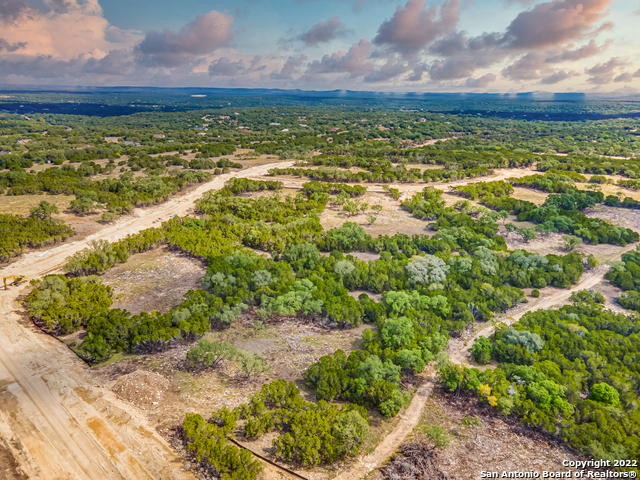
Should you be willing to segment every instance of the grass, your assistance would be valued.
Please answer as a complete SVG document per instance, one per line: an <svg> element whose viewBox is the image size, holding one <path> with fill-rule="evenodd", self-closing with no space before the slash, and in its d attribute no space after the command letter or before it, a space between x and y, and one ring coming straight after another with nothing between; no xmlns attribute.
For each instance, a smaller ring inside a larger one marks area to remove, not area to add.
<svg viewBox="0 0 640 480"><path fill-rule="evenodd" d="M113 355L107 360L101 363L93 365L92 368L108 365L117 362L130 358L139 356L138 355L120 352Z"/></svg>
<svg viewBox="0 0 640 480"><path fill-rule="evenodd" d="M361 451L361 455L367 455L373 452L378 445L393 429L400 420L398 416L391 418L386 418L376 411L370 411L370 424L369 433L363 444Z"/></svg>
<svg viewBox="0 0 640 480"><path fill-rule="evenodd" d="M74 198L74 196L61 195L46 195L22 195L14 196L0 195L0 214L14 214L26 216L30 213L31 209L35 208L41 201L45 200L52 204L56 205L61 212L69 208L71 202Z"/></svg>
<svg viewBox="0 0 640 480"><path fill-rule="evenodd" d="M430 439L436 447L441 448L446 448L449 444L452 438L449 436L441 425L422 425L421 432Z"/></svg>

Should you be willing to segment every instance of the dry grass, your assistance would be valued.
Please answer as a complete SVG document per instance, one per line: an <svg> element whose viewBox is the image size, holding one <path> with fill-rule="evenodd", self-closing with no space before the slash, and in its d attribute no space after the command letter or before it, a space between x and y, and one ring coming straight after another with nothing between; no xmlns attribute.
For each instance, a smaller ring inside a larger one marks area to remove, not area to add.
<svg viewBox="0 0 640 480"><path fill-rule="evenodd" d="M73 196L63 195L46 195L20 195L16 196L0 195L0 214L7 214L28 215L32 209L36 207L41 201L46 201L55 205L56 205L61 212L69 208L71 202L74 198Z"/></svg>

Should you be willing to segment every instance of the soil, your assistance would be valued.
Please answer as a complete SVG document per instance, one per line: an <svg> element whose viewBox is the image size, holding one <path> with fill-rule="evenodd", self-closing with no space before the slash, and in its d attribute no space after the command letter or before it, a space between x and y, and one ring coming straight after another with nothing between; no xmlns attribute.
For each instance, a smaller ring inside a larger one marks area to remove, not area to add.
<svg viewBox="0 0 640 480"><path fill-rule="evenodd" d="M115 266L103 274L103 282L113 288L115 302L112 307L125 309L134 314L156 310L165 313L181 303L185 293L189 290L198 288L206 270L202 262L179 254L170 252L165 247L132 256L126 263Z"/></svg>
<svg viewBox="0 0 640 480"><path fill-rule="evenodd" d="M513 471L537 471L542 475L542 471L560 471L565 472L571 469L562 466L563 460L587 460L573 452L559 440L551 435L524 426L513 416L507 416L500 414L494 409L478 403L477 398L465 395L457 396L437 388L428 400L419 423L412 436L413 441L425 442L433 448L433 443L425 436L420 433L425 426L441 426L450 442L445 448L435 448L433 466L442 471L447 479L463 479L474 480L482 478L482 471L494 472ZM477 419L479 425L463 425L464 418ZM367 480L381 480L385 477L379 471ZM407 476L402 478L412 479L420 477Z"/></svg>
<svg viewBox="0 0 640 480"><path fill-rule="evenodd" d="M156 373L141 370L137 370L132 373L119 378L111 389L118 397L138 407L149 407L152 405L157 405L162 399L165 392L169 388L170 384L168 380Z"/></svg>

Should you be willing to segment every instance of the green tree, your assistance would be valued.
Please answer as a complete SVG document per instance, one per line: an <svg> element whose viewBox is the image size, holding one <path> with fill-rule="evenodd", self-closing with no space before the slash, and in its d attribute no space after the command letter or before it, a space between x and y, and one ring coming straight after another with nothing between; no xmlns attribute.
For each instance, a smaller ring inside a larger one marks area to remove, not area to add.
<svg viewBox="0 0 640 480"><path fill-rule="evenodd" d="M406 317L399 317L401 318L394 319L390 318L385 320L380 332L381 338L385 347L395 350L403 346L409 345L413 342L415 335L414 327L412 321Z"/></svg>
<svg viewBox="0 0 640 480"><path fill-rule="evenodd" d="M562 236L563 244L563 248L567 251L572 251L576 248L582 246L583 242L584 241L580 238L575 236L569 235L564 235Z"/></svg>
<svg viewBox="0 0 640 480"><path fill-rule="evenodd" d="M254 376L259 375L270 370L271 367L266 362L258 353L252 354L245 351L239 350L236 356L236 358L241 370L247 377L249 379Z"/></svg>
<svg viewBox="0 0 640 480"><path fill-rule="evenodd" d="M485 337L476 338L472 347L471 352L473 356L475 361L480 365L485 365L490 363L491 359L492 350L491 343L489 339Z"/></svg>
<svg viewBox="0 0 640 480"><path fill-rule="evenodd" d="M443 283L450 268L441 258L428 254L423 256L416 256L411 259L406 268L409 278L412 283L427 285L439 284Z"/></svg>
<svg viewBox="0 0 640 480"><path fill-rule="evenodd" d="M196 346L191 347L187 353L186 358L193 364L202 364L206 366L215 367L223 360L229 360L235 358L238 354L238 349L227 342L212 342L205 339L201 339Z"/></svg>
<svg viewBox="0 0 640 480"><path fill-rule="evenodd" d="M591 387L588 398L592 400L616 407L620 405L619 393L615 388L605 383L597 383Z"/></svg>
<svg viewBox="0 0 640 480"><path fill-rule="evenodd" d="M43 220L51 217L51 215L60 213L57 206L43 200L39 203L37 207L33 208L30 213L30 216L39 218Z"/></svg>

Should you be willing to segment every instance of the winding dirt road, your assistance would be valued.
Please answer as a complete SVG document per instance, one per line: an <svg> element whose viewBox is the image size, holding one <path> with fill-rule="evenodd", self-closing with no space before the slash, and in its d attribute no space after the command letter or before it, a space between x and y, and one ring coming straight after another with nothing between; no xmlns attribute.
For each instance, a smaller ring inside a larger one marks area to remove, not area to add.
<svg viewBox="0 0 640 480"><path fill-rule="evenodd" d="M98 480L123 479L193 479L192 473L182 471L182 460L155 430L149 426L140 412L130 405L119 400L113 393L94 384L86 366L65 345L38 330L20 314L18 298L26 288L22 286L0 292L0 477L8 480L29 478L41 480L92 479ZM271 167L290 167L294 162L279 162L220 176L188 193L151 208L134 210L133 214L80 241L63 244L44 252L32 252L0 271L0 275L21 274L33 279L59 270L70 255L84 248L93 240L116 241L126 236L157 225L157 218L165 220L172 214L185 215L191 212L195 200L208 190L221 188L232 177L255 178L265 175ZM343 480L359 480L387 459L417 424L432 387L430 382L420 388L395 428L371 454L337 477ZM441 188L483 180L495 180L531 174L528 170L500 171L494 178L470 179L434 186ZM303 181L284 180L286 188L299 188ZM601 275L590 279L593 285L602 279ZM367 185L374 192L377 188Z"/></svg>

